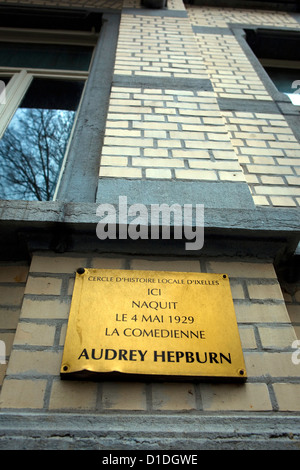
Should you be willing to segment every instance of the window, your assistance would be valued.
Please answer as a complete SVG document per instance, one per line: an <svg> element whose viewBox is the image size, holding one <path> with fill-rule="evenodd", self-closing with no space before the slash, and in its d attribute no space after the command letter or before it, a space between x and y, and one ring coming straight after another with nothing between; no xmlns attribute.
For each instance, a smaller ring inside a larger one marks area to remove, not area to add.
<svg viewBox="0 0 300 470"><path fill-rule="evenodd" d="M294 105L300 106L300 96L299 92L300 88L300 34L297 32L279 31L259 29L260 30L246 30L246 38L248 43L271 80L279 92L286 94Z"/></svg>
<svg viewBox="0 0 300 470"><path fill-rule="evenodd" d="M17 31L7 30L1 35L0 48L0 79L5 85L5 100L0 101L0 199L53 200L60 173L66 157L69 143L91 65L97 35L93 32L75 34L74 32L56 33L49 31Z"/></svg>

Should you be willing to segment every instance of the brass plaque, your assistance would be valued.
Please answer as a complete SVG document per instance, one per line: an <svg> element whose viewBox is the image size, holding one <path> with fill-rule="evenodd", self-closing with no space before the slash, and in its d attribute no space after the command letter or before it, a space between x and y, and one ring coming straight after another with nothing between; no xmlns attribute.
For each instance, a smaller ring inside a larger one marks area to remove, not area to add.
<svg viewBox="0 0 300 470"><path fill-rule="evenodd" d="M224 274L144 271L81 269L76 276L61 368L61 378L82 378L97 379L106 375L110 377L115 376L119 379L142 376L144 378L185 379L216 378L245 380L246 372L228 276Z"/></svg>

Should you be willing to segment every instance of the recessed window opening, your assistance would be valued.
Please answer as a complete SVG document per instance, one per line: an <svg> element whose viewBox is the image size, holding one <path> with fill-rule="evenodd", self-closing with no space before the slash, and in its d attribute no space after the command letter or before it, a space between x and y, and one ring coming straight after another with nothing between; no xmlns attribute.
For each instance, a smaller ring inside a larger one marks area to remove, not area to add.
<svg viewBox="0 0 300 470"><path fill-rule="evenodd" d="M278 91L285 94L295 106L300 106L300 34L297 32L291 32L268 30L246 30L246 38L248 43Z"/></svg>
<svg viewBox="0 0 300 470"><path fill-rule="evenodd" d="M0 142L0 192L1 198L10 199L19 199L44 201L52 199L74 122L84 85L84 81L72 81L38 78L34 78L24 98L15 113Z"/></svg>
<svg viewBox="0 0 300 470"><path fill-rule="evenodd" d="M10 40L14 31L5 30L0 43L0 75L1 85L5 84L5 98L0 101L0 198L12 200L34 200L45 201L53 199L67 153L92 61L97 34L79 32L78 38L75 31L71 33L45 31L37 35L35 31L27 31L28 40L24 41L27 32L15 30L15 40Z"/></svg>

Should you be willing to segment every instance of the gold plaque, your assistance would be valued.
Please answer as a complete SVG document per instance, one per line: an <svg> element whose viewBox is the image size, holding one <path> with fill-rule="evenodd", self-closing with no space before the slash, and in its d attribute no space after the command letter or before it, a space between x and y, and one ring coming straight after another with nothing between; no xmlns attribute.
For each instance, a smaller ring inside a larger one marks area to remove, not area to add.
<svg viewBox="0 0 300 470"><path fill-rule="evenodd" d="M82 269L77 270L61 368L61 378L86 378L93 379L116 376L118 379L142 376L142 378L187 379L215 378L246 380L246 371L228 276L224 274L145 271Z"/></svg>

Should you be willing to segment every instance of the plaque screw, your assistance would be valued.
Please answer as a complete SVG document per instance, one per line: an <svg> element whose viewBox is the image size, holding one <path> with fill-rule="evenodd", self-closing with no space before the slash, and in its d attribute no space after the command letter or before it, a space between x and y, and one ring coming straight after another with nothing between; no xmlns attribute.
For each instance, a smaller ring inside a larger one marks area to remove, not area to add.
<svg viewBox="0 0 300 470"><path fill-rule="evenodd" d="M67 371L68 370L68 366L66 365L64 366L63 367L63 371Z"/></svg>
<svg viewBox="0 0 300 470"><path fill-rule="evenodd" d="M225 280L227 276L226 275L225 273L223 276L223 277Z"/></svg>
<svg viewBox="0 0 300 470"><path fill-rule="evenodd" d="M84 274L85 270L85 269L81 267L77 269L77 273L81 275Z"/></svg>
<svg viewBox="0 0 300 470"><path fill-rule="evenodd" d="M239 369L239 375L243 376L244 374L244 370L243 369Z"/></svg>

